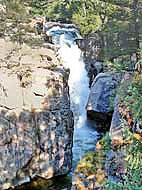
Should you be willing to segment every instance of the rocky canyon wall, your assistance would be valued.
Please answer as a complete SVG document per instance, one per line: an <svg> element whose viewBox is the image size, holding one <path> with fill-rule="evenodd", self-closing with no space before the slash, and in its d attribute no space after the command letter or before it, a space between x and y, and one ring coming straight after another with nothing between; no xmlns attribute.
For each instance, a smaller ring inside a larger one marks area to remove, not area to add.
<svg viewBox="0 0 142 190"><path fill-rule="evenodd" d="M68 78L69 72L63 67L61 62L55 55L54 47L49 45L48 47L40 48L38 47L32 48L25 45L20 45L5 41L1 39L0 46L0 127L0 189L8 189L8 188L22 183L28 181L35 176L39 176L47 179L51 177L68 173L72 166L73 124L73 115L70 109L70 102L68 84Z"/></svg>

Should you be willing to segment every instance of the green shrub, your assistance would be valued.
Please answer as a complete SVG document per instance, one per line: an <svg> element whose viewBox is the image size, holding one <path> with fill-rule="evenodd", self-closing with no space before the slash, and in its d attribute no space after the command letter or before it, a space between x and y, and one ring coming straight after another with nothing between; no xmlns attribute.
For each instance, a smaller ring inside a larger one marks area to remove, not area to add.
<svg viewBox="0 0 142 190"><path fill-rule="evenodd" d="M110 62L112 61L107 61L106 63L106 67L110 70L119 72L123 72L129 70L129 68L131 64L131 62L130 61L126 61L118 60L119 61Z"/></svg>
<svg viewBox="0 0 142 190"><path fill-rule="evenodd" d="M142 141L136 140L138 139L133 138L133 144L130 145L126 147L126 156L125 160L127 161L127 165L128 171L131 170L129 171L134 170L139 170L141 169L142 171Z"/></svg>
<svg viewBox="0 0 142 190"><path fill-rule="evenodd" d="M117 91L119 95L121 103L121 105L128 109L128 110L137 121L138 122L139 120L141 125L142 117L142 103L141 105L142 99L142 76L138 74L134 74L136 75L130 80L125 80L120 86Z"/></svg>
<svg viewBox="0 0 142 190"><path fill-rule="evenodd" d="M124 129L124 131L125 139L130 141L131 139L132 144L128 144L124 146L121 147L121 151L125 152L125 156L124 158L125 166L124 164L125 170L125 176L124 176L122 181L118 182L112 181L107 180L105 187L105 190L141 190L142 182L141 180L142 176L142 172L141 174L142 168L142 141L138 140L135 137L134 139L132 132L127 128L126 130L126 126L122 119L122 123L121 125Z"/></svg>

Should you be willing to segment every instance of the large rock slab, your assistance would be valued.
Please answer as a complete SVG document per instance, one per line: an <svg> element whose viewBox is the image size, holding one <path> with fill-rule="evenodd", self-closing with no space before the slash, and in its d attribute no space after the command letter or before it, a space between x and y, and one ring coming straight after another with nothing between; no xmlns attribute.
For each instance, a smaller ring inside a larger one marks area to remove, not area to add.
<svg viewBox="0 0 142 190"><path fill-rule="evenodd" d="M102 49L101 51L101 45L100 43L101 39L98 35L97 33L91 33L90 35L83 39L77 39L76 41L80 49L82 50L83 54L83 58L85 65L85 67L88 73L89 81L89 87L91 87L91 85L94 79L99 73L103 71L104 65L104 61L103 59L99 59Z"/></svg>
<svg viewBox="0 0 142 190"><path fill-rule="evenodd" d="M72 166L72 156L73 134L73 115L70 109L70 103L68 83L68 70L64 69L60 61L56 58L55 53L52 49L37 48L33 49L24 45L19 48L17 44L14 44L1 40L0 51L1 51L0 64L0 142L0 189L7 189L10 187L15 186L31 179L35 176L39 176L47 179L58 175L67 174L70 170Z"/></svg>
<svg viewBox="0 0 142 190"><path fill-rule="evenodd" d="M114 92L116 88L119 83L120 79L120 74L114 73L99 73L95 79L94 80L92 84L88 100L86 108L87 110L87 114L91 119L98 120L103 122L107 122L110 118L112 114L110 107L110 98Z"/></svg>
<svg viewBox="0 0 142 190"><path fill-rule="evenodd" d="M121 125L121 116L119 110L119 99L118 94L115 99L115 103L114 110L111 123L110 130L110 134L111 140L116 142L117 141L121 142L122 140L123 142L123 129Z"/></svg>
<svg viewBox="0 0 142 190"><path fill-rule="evenodd" d="M130 130L130 126L128 126L127 117L123 115L122 116L121 110L126 109L122 108L121 107L121 99L120 94L117 94L114 101L114 111L112 117L109 134L111 142L111 147L110 151L109 151L106 159L105 168L108 176L108 180L110 181L114 181L119 182L123 180L126 174L126 161L125 159L127 155L126 152L125 148L121 148L126 145L128 145L127 146L132 144L132 140L129 139L126 135L126 130ZM132 73L127 73L126 71L122 77L121 83L128 81L130 81L132 78ZM125 111L126 115L129 115L129 112ZM126 85L125 86L123 90L125 91ZM122 123L122 118L123 120L124 123Z"/></svg>
<svg viewBox="0 0 142 190"><path fill-rule="evenodd" d="M117 94L114 100L114 111L112 117L112 119L110 127L110 136L112 143L117 144L123 144L124 137L125 131L122 125L121 124L121 120L124 119L125 124L125 128L131 128L131 125L133 125L133 119L135 118L131 118L130 115L131 115L128 110L127 112L126 109L128 108L122 107L120 99L121 101L122 97L121 99L120 94ZM130 81L132 78L132 73L128 73L126 72L122 77L121 83L128 81ZM125 88L128 86L125 86L123 90L127 90ZM130 120L131 122L131 123L127 121Z"/></svg>
<svg viewBox="0 0 142 190"><path fill-rule="evenodd" d="M96 76L103 71L103 63L102 62L94 61L94 59L92 63L91 61L87 63L88 62L85 62L85 66L88 73L89 81L89 86L90 88Z"/></svg>

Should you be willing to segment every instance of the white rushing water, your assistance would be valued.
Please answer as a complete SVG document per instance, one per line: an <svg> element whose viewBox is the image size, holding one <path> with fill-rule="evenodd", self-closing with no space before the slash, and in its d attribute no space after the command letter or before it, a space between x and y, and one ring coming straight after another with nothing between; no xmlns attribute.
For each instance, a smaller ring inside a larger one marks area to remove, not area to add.
<svg viewBox="0 0 142 190"><path fill-rule="evenodd" d="M67 43L70 43L70 46L66 44L66 40L64 39L64 35L62 35L60 40L61 40L60 46L61 44L60 53L60 54L64 62L65 67L69 68L70 70L70 74L68 83L69 85L70 92L71 108L74 114L75 124L76 128L81 128L86 120L86 114L85 107L86 105L89 92L89 86L88 88L89 81L86 70L85 71L85 66L82 59L81 52L77 45L71 41Z"/></svg>
<svg viewBox="0 0 142 190"><path fill-rule="evenodd" d="M89 93L89 79L87 75L87 72L85 68L85 64L84 64L81 50L78 48L77 44L72 41L72 39L68 40L67 40L65 35L62 35L60 39L60 43L61 47L59 52L64 62L65 67L69 68L70 70L69 83L68 81L69 86L71 105L71 110L73 111L74 115L75 124L74 127L74 136L73 157L73 167L75 166L77 161L87 152L91 150L94 150L95 141L97 138L97 132L92 128L93 122L87 120L86 113L86 109L85 109Z"/></svg>
<svg viewBox="0 0 142 190"><path fill-rule="evenodd" d="M76 164L79 159L87 152L91 150L94 150L96 139L97 141L97 133L93 127L94 123L92 121L88 121L86 115L86 109L85 109L89 92L89 81L86 70L85 69L85 65L83 61L82 54L81 50L80 50L74 40L81 37L79 33L76 28L70 28L66 27L61 29L58 25L57 27L53 27L50 31L53 38L54 43L56 43L60 44L60 48L59 53L62 58L64 62L64 66L70 69L70 74L68 83L69 85L69 89L71 104L71 110L73 111L75 124L74 127L74 135L73 156L73 166L74 168Z"/></svg>

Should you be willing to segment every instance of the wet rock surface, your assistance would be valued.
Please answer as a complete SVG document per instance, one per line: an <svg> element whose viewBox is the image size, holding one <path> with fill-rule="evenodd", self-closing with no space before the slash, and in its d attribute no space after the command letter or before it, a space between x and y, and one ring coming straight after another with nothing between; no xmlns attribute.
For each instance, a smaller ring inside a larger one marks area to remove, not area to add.
<svg viewBox="0 0 142 190"><path fill-rule="evenodd" d="M9 187L21 184L26 181L28 181L35 176L39 176L47 179L51 177L68 173L72 166L73 125L73 115L70 109L70 102L68 88L68 72L62 65L60 61L56 58L55 53L52 49L40 48L37 47L33 49L24 45L19 47L18 44L15 44L1 40L0 51L1 51L0 60L0 138L0 189L8 189Z"/></svg>
<svg viewBox="0 0 142 190"><path fill-rule="evenodd" d="M91 89L91 86L96 76L103 71L103 63L101 62L94 61L92 62L86 63L86 70L88 71L89 81L89 86Z"/></svg>

